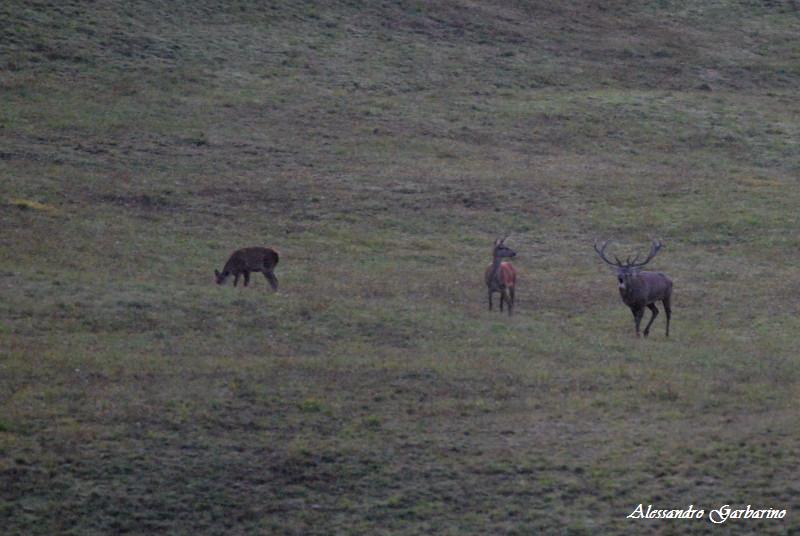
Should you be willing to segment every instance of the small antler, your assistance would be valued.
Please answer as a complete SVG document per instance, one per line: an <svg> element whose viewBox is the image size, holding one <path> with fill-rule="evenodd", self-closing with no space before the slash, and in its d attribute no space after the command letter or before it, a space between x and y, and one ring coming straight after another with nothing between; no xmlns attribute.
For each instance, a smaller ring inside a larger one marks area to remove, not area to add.
<svg viewBox="0 0 800 536"><path fill-rule="evenodd" d="M505 240L511 235L507 234L504 237L496 239L495 244L496 246L501 245L503 245Z"/></svg>
<svg viewBox="0 0 800 536"><path fill-rule="evenodd" d="M631 264L630 262L628 266L641 267L645 265L657 255L663 246L663 243L659 240L653 240L652 243L651 250L646 259L639 263L635 263L636 259Z"/></svg>
<svg viewBox="0 0 800 536"><path fill-rule="evenodd" d="M621 261L615 256L616 263L612 262L605 256L604 251L611 241L607 240L607 241L603 242L602 246L598 249L597 243L595 241L594 248L595 250L601 258L604 261L608 264L614 266L622 266Z"/></svg>

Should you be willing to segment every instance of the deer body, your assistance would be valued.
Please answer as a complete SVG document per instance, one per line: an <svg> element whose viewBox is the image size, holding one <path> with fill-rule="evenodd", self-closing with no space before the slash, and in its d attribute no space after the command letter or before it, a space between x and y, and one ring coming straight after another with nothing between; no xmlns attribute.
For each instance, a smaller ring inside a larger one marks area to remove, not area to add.
<svg viewBox="0 0 800 536"><path fill-rule="evenodd" d="M645 306L653 312L651 318L644 330L644 336L647 337L651 326L659 312L655 303L661 300L667 317L666 326L666 336L669 337L669 324L671 317L671 303L672 281L668 276L659 272L641 272L631 277L626 283L620 285L619 291L624 303L630 307L633 314L636 326L636 332L638 337L640 323L643 316Z"/></svg>
<svg viewBox="0 0 800 536"><path fill-rule="evenodd" d="M609 261L603 253L609 242L604 243L599 250L595 244L595 249L603 260L614 267L618 281L618 288L623 302L630 308L634 317L636 336L640 337L640 324L644 314L645 307L651 310L652 315L643 332L646 338L649 334L650 328L659 312L655 302L662 301L666 315L666 336L669 337L669 328L671 317L671 297L673 284L671 278L660 272L639 271L641 267L648 263L660 250L662 246L661 242L654 241L650 254L643 262L637 264L638 254L632 262L629 257L625 263L615 257L615 262Z"/></svg>
<svg viewBox="0 0 800 536"><path fill-rule="evenodd" d="M515 298L516 270L511 263L507 261L503 261L503 258L510 258L516 256L515 252L503 244L505 239L495 241L495 246L493 252L493 263L488 266L485 272L485 280L488 290L489 311L493 308L492 296L494 292L500 293L500 311L503 311L504 302L507 304L509 317L512 314Z"/></svg>
<svg viewBox="0 0 800 536"><path fill-rule="evenodd" d="M620 285L619 290L623 302L630 307L637 306L645 306L663 299L664 296L671 293L672 282L670 278L661 272L654 272L644 271L637 274L630 278L628 282Z"/></svg>
<svg viewBox="0 0 800 536"><path fill-rule="evenodd" d="M237 286L240 275L244 277L244 286L248 286L251 272L262 272L274 291L278 290L278 281L274 273L274 269L278 262L279 256L275 250L263 247L250 247L237 250L233 252L223 268L222 272L215 270L216 283L222 285L230 275L234 275L234 286Z"/></svg>

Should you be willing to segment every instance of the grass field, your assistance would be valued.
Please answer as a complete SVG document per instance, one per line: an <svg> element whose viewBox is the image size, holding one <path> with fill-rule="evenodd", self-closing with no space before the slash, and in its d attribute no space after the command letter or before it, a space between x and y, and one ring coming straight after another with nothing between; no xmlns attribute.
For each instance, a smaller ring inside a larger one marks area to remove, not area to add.
<svg viewBox="0 0 800 536"><path fill-rule="evenodd" d="M796 1L474 2L465 0L383 2L9 1L0 6L0 520L3 534L622 534L749 533L800 534L800 301L800 99L800 6ZM647 339L635 339L630 311L619 300L614 278L592 250L593 241L613 238L618 255L645 251L656 236L667 244L651 265L675 280L671 338L665 339L663 313ZM483 275L495 237L509 233L519 275L515 316L487 312ZM248 288L215 285L213 275L234 248L269 245L281 251L276 294L257 273ZM662 508L745 506L786 509L784 520L681 521L625 519L640 502Z"/></svg>

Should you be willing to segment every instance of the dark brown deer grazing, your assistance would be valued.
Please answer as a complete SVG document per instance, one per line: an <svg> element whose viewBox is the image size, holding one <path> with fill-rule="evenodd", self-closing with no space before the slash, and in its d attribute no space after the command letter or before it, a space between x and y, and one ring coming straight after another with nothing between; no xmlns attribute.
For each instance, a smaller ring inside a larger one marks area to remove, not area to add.
<svg viewBox="0 0 800 536"><path fill-rule="evenodd" d="M603 261L614 267L618 281L618 287L623 302L630 307L634 317L637 338L639 337L640 325L646 307L650 309L652 313L651 318L644 330L643 334L647 338L651 326L659 312L654 302L662 301L666 315L666 336L669 337L669 327L671 316L671 297L673 284L671 279L663 273L655 272L641 271L642 267L655 257L662 248L662 242L654 240L649 255L641 262L637 262L639 254L632 261L629 256L624 263L615 256L615 262L609 261L604 252L610 241L605 241L599 249L595 243L594 248Z"/></svg>
<svg viewBox="0 0 800 536"><path fill-rule="evenodd" d="M275 266L277 265L279 258L278 253L272 249L261 247L251 247L237 250L232 253L221 272L214 270L217 284L223 284L230 275L234 275L234 286L237 286L240 274L244 276L244 286L248 286L249 282L249 277L251 272L262 272L275 292L278 288L278 281L274 273Z"/></svg>
<svg viewBox="0 0 800 536"><path fill-rule="evenodd" d="M508 305L508 315L511 317L515 299L516 270L511 263L507 261L503 261L504 258L513 258L517 254L503 243L506 238L495 240L493 252L493 263L488 266L485 272L485 281L488 288L489 310L491 311L493 306L492 299L492 295L495 291L500 293L500 311L503 311L504 301Z"/></svg>

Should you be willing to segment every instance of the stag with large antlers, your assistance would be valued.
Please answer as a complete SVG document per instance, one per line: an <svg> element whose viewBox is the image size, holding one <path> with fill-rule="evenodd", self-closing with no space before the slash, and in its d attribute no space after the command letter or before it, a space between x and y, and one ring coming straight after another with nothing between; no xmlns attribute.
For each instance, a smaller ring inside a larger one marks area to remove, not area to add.
<svg viewBox="0 0 800 536"><path fill-rule="evenodd" d="M507 304L509 316L511 317L515 299L516 271L512 264L504 259L515 257L516 253L503 243L507 237L495 241L493 252L493 263L488 266L485 272L485 281L488 288L489 310L492 311L492 294L496 292L500 293L500 311L503 311L504 302Z"/></svg>
<svg viewBox="0 0 800 536"><path fill-rule="evenodd" d="M641 271L641 268L651 261L659 252L663 245L660 241L654 240L649 254L643 261L637 262L639 258L638 253L632 260L629 256L624 263L614 255L614 263L605 256L605 251L610 241L604 242L600 247L595 243L594 248L603 261L614 267L618 281L618 287L623 302L631 309L635 320L636 336L640 337L640 324L644 314L645 307L649 308L653 314L643 332L644 336L648 336L650 328L659 312L655 303L661 300L666 314L666 336L669 337L669 327L671 315L671 297L673 284L671 279L663 273L655 272Z"/></svg>

